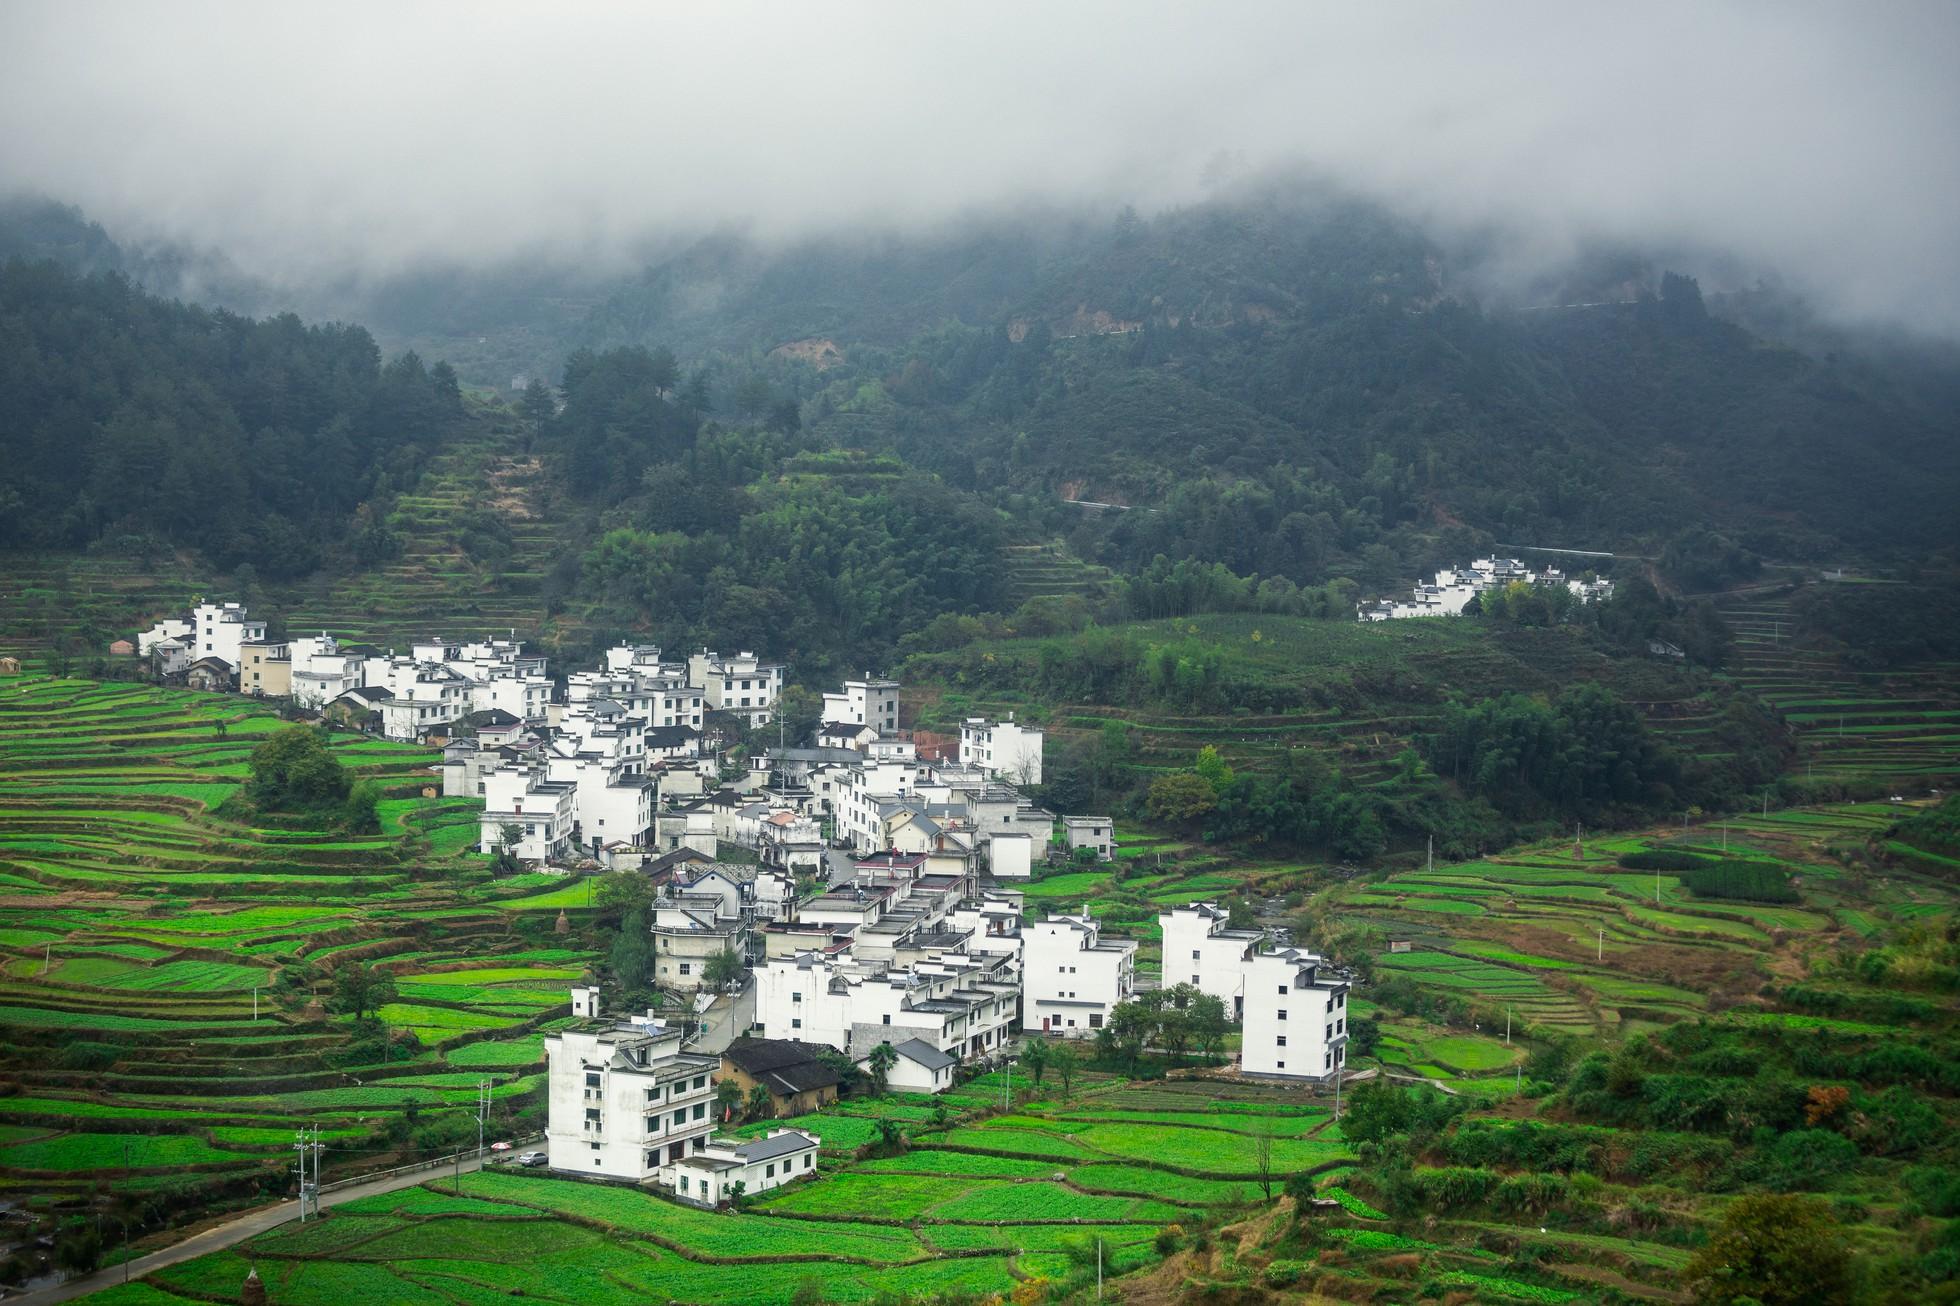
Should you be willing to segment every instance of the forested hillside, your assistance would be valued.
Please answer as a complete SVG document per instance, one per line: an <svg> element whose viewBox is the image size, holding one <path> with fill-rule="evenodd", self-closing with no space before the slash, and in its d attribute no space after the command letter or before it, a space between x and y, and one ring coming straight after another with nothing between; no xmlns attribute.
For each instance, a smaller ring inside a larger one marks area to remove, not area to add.
<svg viewBox="0 0 1960 1306"><path fill-rule="evenodd" d="M0 263L0 425L7 455L0 459L0 545L76 549L103 542L122 554L155 554L174 548L196 549L218 568L250 564L269 579L304 575L328 560L351 566L381 563L392 551L380 500L413 480L429 455L463 420L459 380L446 363L428 367L412 353L384 362L371 336L359 326L309 326L290 314L261 321L154 298L111 271L78 277L53 263Z"/></svg>

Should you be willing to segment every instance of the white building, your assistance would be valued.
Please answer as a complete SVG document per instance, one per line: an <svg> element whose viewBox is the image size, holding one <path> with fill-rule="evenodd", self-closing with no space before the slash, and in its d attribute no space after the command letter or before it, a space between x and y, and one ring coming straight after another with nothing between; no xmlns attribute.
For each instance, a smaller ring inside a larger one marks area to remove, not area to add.
<svg viewBox="0 0 1960 1306"><path fill-rule="evenodd" d="M961 729L960 761L965 765L979 767L987 774L1017 785L1036 785L1042 782L1043 733L1039 730L1026 728L1016 723L1011 714L1004 721L994 722L978 717L965 719Z"/></svg>
<svg viewBox="0 0 1960 1306"><path fill-rule="evenodd" d="M989 873L996 879L1027 879L1031 877L1035 844L1032 835L1026 832L993 834L986 842Z"/></svg>
<svg viewBox="0 0 1960 1306"><path fill-rule="evenodd" d="M736 1190L748 1198L801 1178L814 1177L821 1136L790 1129L771 1130L764 1138L741 1140L716 1138L677 1165L675 1195L691 1204L713 1207L731 1199Z"/></svg>
<svg viewBox="0 0 1960 1306"><path fill-rule="evenodd" d="M900 686L896 680L867 677L844 681L842 693L823 693L821 723L825 725L852 725L866 727L882 735L898 731Z"/></svg>
<svg viewBox="0 0 1960 1306"><path fill-rule="evenodd" d="M702 1150L714 1128L712 1079L719 1062L714 1058L681 1053L682 1034L650 1016L610 1022L592 1020L547 1036L548 1084L547 1156L552 1169L636 1183L654 1180L672 1187L681 1162Z"/></svg>
<svg viewBox="0 0 1960 1306"><path fill-rule="evenodd" d="M886 1072L886 1085L890 1091L936 1094L951 1087L958 1062L954 1057L919 1039L908 1039L892 1045L897 1058Z"/></svg>
<svg viewBox="0 0 1960 1306"><path fill-rule="evenodd" d="M189 647L192 624L189 620L178 618L163 618L147 630L137 634L136 644L139 655L147 656L152 654L157 644L171 640L183 641L185 649Z"/></svg>
<svg viewBox="0 0 1960 1306"><path fill-rule="evenodd" d="M248 641L263 641L266 637L266 622L250 619L245 606L235 602L220 603L198 603L192 611L192 630L189 637L193 642L193 659L217 656L236 670L241 660L240 645Z"/></svg>
<svg viewBox="0 0 1960 1306"><path fill-rule="evenodd" d="M940 954L902 966L862 962L850 956L805 951L794 956L772 958L757 968L756 1020L762 1037L824 1044L862 1060L878 1045L915 1039L957 1060L995 1054L1011 1039L1011 1028L1019 1014L1019 991L1012 955Z"/></svg>
<svg viewBox="0 0 1960 1306"><path fill-rule="evenodd" d="M767 725L782 688L785 666L763 663L751 652L743 651L730 658L703 648L688 659L689 683L704 690L709 708L742 716L751 727Z"/></svg>
<svg viewBox="0 0 1960 1306"><path fill-rule="evenodd" d="M1332 1076L1345 1062L1348 983L1321 957L1295 948L1256 954L1243 965L1244 994L1241 1069L1243 1074L1319 1080Z"/></svg>
<svg viewBox="0 0 1960 1306"><path fill-rule="evenodd" d="M1067 849L1071 855L1082 849L1092 850L1098 860L1109 861L1114 857L1113 820L1107 816L1066 816L1062 817Z"/></svg>
<svg viewBox="0 0 1960 1306"><path fill-rule="evenodd" d="M360 655L343 650L333 635L323 632L317 636L296 637L287 641L291 663L292 696L298 706L317 710L349 691L361 686L363 660Z"/></svg>
<svg viewBox="0 0 1960 1306"><path fill-rule="evenodd" d="M1136 940L1104 940L1100 924L1085 909L1080 915L1058 915L1022 927L1024 1025L1027 1029L1073 1037L1085 1036L1104 1026L1113 1007L1134 997Z"/></svg>
<svg viewBox="0 0 1960 1306"><path fill-rule="evenodd" d="M519 836L512 855L529 862L561 862L571 854L577 818L577 785L550 781L529 768L502 767L482 773L481 780L486 807L479 817L479 852L492 855L502 850L505 827L515 827Z"/></svg>
<svg viewBox="0 0 1960 1306"><path fill-rule="evenodd" d="M1440 569L1432 582L1416 584L1407 598L1398 600L1387 598L1358 607L1358 618L1365 622L1416 617L1461 615L1473 597L1516 583L1564 587L1583 604L1611 599L1614 584L1605 578L1571 579L1554 567L1535 572L1518 559L1492 557L1478 559L1464 567Z"/></svg>
<svg viewBox="0 0 1960 1306"><path fill-rule="evenodd" d="M746 961L750 955L751 919L711 887L701 893L685 892L655 899L651 927L653 950L653 979L663 988L683 992L697 991L704 986L707 963L724 951L732 951Z"/></svg>
<svg viewBox="0 0 1960 1306"><path fill-rule="evenodd" d="M1197 902L1162 913L1158 918L1162 934L1162 983L1166 989L1185 982L1222 1001L1229 1018L1237 1020L1243 1016L1244 967L1266 935L1259 929L1229 929L1227 911L1215 903Z"/></svg>

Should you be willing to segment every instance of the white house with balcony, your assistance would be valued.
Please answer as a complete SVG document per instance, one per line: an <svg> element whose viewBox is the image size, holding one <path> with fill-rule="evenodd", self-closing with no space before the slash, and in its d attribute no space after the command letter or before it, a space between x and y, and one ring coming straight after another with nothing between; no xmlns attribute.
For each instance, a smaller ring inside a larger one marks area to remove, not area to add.
<svg viewBox="0 0 1960 1306"><path fill-rule="evenodd" d="M523 767L501 767L483 772L480 781L486 806L479 818L479 852L493 855L502 849L506 827L514 828L519 836L512 853L522 860L540 863L562 861L571 853L577 817L577 785L549 780L534 769Z"/></svg>
<svg viewBox="0 0 1960 1306"><path fill-rule="evenodd" d="M965 765L978 767L988 775L1016 785L1039 785L1042 781L1043 735L1040 730L1028 728L1016 723L1011 714L1004 720L997 722L978 717L965 719L961 728L960 761Z"/></svg>
<svg viewBox="0 0 1960 1306"><path fill-rule="evenodd" d="M707 962L725 951L733 951L746 962L751 952L752 919L737 906L732 909L721 894L710 887L699 893L683 891L675 895L655 898L652 914L653 978L662 988L689 993L704 988Z"/></svg>
<svg viewBox="0 0 1960 1306"><path fill-rule="evenodd" d="M1335 971L1323 956L1292 948L1257 953L1243 965L1244 989L1241 1070L1245 1075L1320 1080L1332 1077L1345 1063L1349 985L1345 976Z"/></svg>
<svg viewBox="0 0 1960 1306"><path fill-rule="evenodd" d="M552 1170L632 1183L658 1182L673 1188L682 1162L703 1150L714 1129L713 1080L719 1059L682 1053L682 1032L650 1016L608 1021L594 1017L545 1038L547 1061L547 1159Z"/></svg>
<svg viewBox="0 0 1960 1306"><path fill-rule="evenodd" d="M782 688L785 668L783 664L765 663L749 650L728 657L704 648L688 657L688 683L704 689L709 709L728 712L744 718L751 727L767 725Z"/></svg>
<svg viewBox="0 0 1960 1306"><path fill-rule="evenodd" d="M1266 936L1263 930L1229 928L1229 913L1216 903L1196 902L1161 913L1158 919L1162 935L1162 982L1166 989L1185 982L1222 1001L1229 1017L1235 1020L1243 1017L1244 968Z"/></svg>
<svg viewBox="0 0 1960 1306"><path fill-rule="evenodd" d="M1067 1037L1085 1037L1104 1027L1112 1008L1135 995L1135 939L1104 939L1102 928L1085 907L1080 915L1057 915L1022 927L1024 1028Z"/></svg>
<svg viewBox="0 0 1960 1306"><path fill-rule="evenodd" d="M1007 1044L1019 1012L1019 989L1012 955L940 954L901 966L859 961L846 949L843 953L810 951L770 959L757 969L756 1021L763 1037L824 1044L861 1060L881 1043L915 1039L957 1060L995 1054Z"/></svg>

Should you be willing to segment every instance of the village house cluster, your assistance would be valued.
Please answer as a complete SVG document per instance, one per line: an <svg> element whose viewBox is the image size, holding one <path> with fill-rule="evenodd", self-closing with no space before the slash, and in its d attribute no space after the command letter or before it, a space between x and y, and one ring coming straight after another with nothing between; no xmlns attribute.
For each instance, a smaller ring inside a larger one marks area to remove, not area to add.
<svg viewBox="0 0 1960 1306"><path fill-rule="evenodd" d="M712 1205L811 1173L820 1138L793 1129L745 1140L717 1139L716 1084L766 1092L777 1115L805 1113L834 1098L850 1064L900 1090L935 1093L952 1087L961 1068L1006 1059L1021 1032L1091 1039L1139 989L1136 940L1111 936L1087 907L1028 920L1020 888L1044 861L1109 860L1118 853L1111 817L1046 812L1022 791L1042 781L1043 732L1013 718L963 720L957 739L902 728L898 681L865 675L825 695L813 738L748 754L731 748L725 713L751 729L774 720L785 679L782 665L704 651L670 662L657 646L621 645L555 684L545 663L514 639L415 642L406 656L347 647L328 634L273 642L240 604L199 604L185 621L164 621L142 638L159 671L204 688L286 698L331 720L397 739L442 744L442 793L481 800L478 851L567 873L607 870L648 877L652 984L682 1001L662 1014L603 1016L596 986L573 989L574 1024L549 1036L548 1163L557 1170L663 1187L682 1200ZM1163 913L1163 985L1191 984L1220 998L1244 1028L1244 1073L1321 1080L1344 1064L1347 982L1313 954L1271 946L1263 930L1233 929L1217 904L1195 903Z"/></svg>
<svg viewBox="0 0 1960 1306"><path fill-rule="evenodd" d="M1386 598L1360 605L1357 616L1363 621L1380 621L1400 618L1461 615L1474 597L1518 582L1534 585L1565 587L1581 604L1610 599L1613 591L1612 581L1602 578L1569 578L1556 567L1535 571L1516 558L1485 557L1460 568L1439 570L1432 583L1415 585L1407 599Z"/></svg>

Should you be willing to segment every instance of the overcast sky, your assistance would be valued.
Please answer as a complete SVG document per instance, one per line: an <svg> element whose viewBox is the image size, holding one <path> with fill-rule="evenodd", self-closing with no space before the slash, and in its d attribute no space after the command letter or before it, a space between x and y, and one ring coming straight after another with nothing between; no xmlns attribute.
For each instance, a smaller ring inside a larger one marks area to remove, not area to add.
<svg viewBox="0 0 1960 1306"><path fill-rule="evenodd" d="M629 238L737 221L780 235L867 221L908 224L1029 200L1162 206L1203 198L1228 159L1240 175L1304 162L1441 226L1503 225L1548 257L1591 239L1725 250L1775 269L1836 311L1960 333L1960 3L1526 3L1243 3L707 4L111 3L9 0L0 7L0 184L71 200L119 235L166 236L219 246L252 272L289 279L352 266L380 272L432 254L472 261L541 247L577 255L617 248Z"/></svg>

